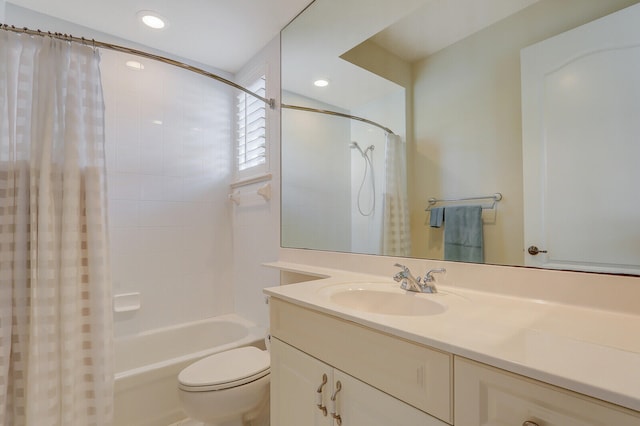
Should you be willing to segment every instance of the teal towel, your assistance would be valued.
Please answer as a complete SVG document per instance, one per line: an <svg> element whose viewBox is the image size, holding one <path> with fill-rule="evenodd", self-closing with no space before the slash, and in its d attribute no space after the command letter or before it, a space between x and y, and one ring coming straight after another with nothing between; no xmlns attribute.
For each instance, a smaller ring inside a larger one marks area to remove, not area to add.
<svg viewBox="0 0 640 426"><path fill-rule="evenodd" d="M445 208L444 245L445 260L458 261L477 263L484 263L483 246L482 206L454 206Z"/></svg>
<svg viewBox="0 0 640 426"><path fill-rule="evenodd" d="M444 208L440 207L435 207L430 209L430 227L436 228L440 228L442 225L444 218Z"/></svg>

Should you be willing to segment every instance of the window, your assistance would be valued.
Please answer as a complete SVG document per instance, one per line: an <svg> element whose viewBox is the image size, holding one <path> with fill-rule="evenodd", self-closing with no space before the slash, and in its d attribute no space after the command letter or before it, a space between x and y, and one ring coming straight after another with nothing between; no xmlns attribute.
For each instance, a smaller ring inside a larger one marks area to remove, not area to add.
<svg viewBox="0 0 640 426"><path fill-rule="evenodd" d="M265 164L267 160L266 129L266 106L263 101L243 92L237 96L237 168L239 172ZM251 91L263 97L266 97L266 79L264 75L246 87Z"/></svg>

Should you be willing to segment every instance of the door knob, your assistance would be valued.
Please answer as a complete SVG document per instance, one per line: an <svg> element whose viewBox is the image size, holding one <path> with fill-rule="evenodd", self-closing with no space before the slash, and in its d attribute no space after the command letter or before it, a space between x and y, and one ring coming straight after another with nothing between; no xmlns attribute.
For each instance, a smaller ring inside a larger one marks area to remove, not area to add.
<svg viewBox="0 0 640 426"><path fill-rule="evenodd" d="M534 256L540 253L547 253L547 250L540 250L537 246L533 245L527 248L528 252L530 255L534 255Z"/></svg>
<svg viewBox="0 0 640 426"><path fill-rule="evenodd" d="M530 421L525 421L522 426L538 426L538 424L534 422Z"/></svg>

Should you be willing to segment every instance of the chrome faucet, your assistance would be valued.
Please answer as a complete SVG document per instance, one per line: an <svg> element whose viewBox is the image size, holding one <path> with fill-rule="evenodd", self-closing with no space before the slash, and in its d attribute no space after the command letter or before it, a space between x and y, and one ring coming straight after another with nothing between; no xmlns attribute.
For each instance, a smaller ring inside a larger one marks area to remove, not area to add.
<svg viewBox="0 0 640 426"><path fill-rule="evenodd" d="M405 290L417 292L422 292L422 288L420 283L421 277L415 278L407 267L403 265L397 263L393 266L395 266L403 269L394 275L393 279L397 282L401 282L401 288Z"/></svg>
<svg viewBox="0 0 640 426"><path fill-rule="evenodd" d="M437 293L437 289L435 285L435 279L433 276L434 273L445 273L447 269L443 268L439 268L430 270L425 274L424 279L424 286L428 287L430 289L429 293Z"/></svg>
<svg viewBox="0 0 640 426"><path fill-rule="evenodd" d="M401 283L401 288L405 290L424 293L437 293L437 289L435 285L435 280L433 276L434 273L442 273L446 272L446 268L433 269L428 271L423 279L420 277L415 278L406 266L399 264L395 264L396 267L402 268L402 270L394 275L393 280Z"/></svg>

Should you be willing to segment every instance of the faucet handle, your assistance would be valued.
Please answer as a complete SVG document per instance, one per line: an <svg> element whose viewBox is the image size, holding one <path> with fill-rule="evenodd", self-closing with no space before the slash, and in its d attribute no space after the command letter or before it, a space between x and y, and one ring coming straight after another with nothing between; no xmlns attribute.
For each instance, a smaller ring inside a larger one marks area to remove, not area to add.
<svg viewBox="0 0 640 426"><path fill-rule="evenodd" d="M432 274L437 273L445 273L447 269L443 268L438 268L436 269L432 269L427 272L424 277L424 282L433 282L434 280L434 278Z"/></svg>
<svg viewBox="0 0 640 426"><path fill-rule="evenodd" d="M403 271L397 272L393 277L394 281L399 282L406 278L407 276L408 269L403 265L397 263L393 266L403 268Z"/></svg>
<svg viewBox="0 0 640 426"><path fill-rule="evenodd" d="M410 270L406 267L407 266L397 263L395 263L394 266L397 267L402 268L405 272Z"/></svg>

